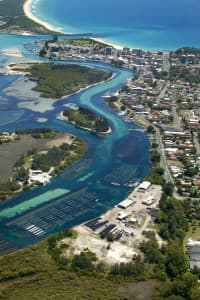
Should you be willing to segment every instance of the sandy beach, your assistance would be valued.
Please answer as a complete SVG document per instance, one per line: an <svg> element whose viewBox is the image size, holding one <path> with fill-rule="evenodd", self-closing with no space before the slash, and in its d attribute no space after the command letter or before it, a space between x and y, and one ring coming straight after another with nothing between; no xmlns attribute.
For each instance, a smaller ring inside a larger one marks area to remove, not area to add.
<svg viewBox="0 0 200 300"><path fill-rule="evenodd" d="M76 126L81 129L91 132L95 133L100 136L104 136L109 134L113 131L112 130L110 126L109 129L105 132L96 132L90 128L85 127L77 125L74 121L69 121L68 117L65 117L62 111L57 117L57 119L65 121L70 123Z"/></svg>
<svg viewBox="0 0 200 300"><path fill-rule="evenodd" d="M73 140L74 137L72 135L68 134L59 134L58 137L55 138L47 142L46 145L48 148L57 147L61 146L63 143L72 144Z"/></svg>
<svg viewBox="0 0 200 300"><path fill-rule="evenodd" d="M19 48L6 48L2 50L1 49L1 53L6 55L9 56L19 57L23 57L23 56Z"/></svg>
<svg viewBox="0 0 200 300"><path fill-rule="evenodd" d="M43 26L47 29L51 31L60 32L62 34L66 34L66 32L61 32L63 31L58 30L55 28L50 24L44 21L43 21L36 16L33 15L31 11L31 8L32 0L28 0L24 3L23 8L24 12L27 17L36 23L37 23Z"/></svg>
<svg viewBox="0 0 200 300"><path fill-rule="evenodd" d="M62 34L72 34L74 33L65 32L61 31L58 29L54 27L50 24L40 19L32 14L31 9L32 0L27 0L24 4L23 9L26 16L33 21L41 25L47 29L48 30L58 32ZM123 48L122 46L108 42L103 40L103 38L91 38L91 39L96 41L97 42L106 44L106 45L114 47L115 49L122 50Z"/></svg>
<svg viewBox="0 0 200 300"><path fill-rule="evenodd" d="M112 43L106 41L102 38L90 38L93 40L97 42L105 44L114 48L118 50L123 50L123 46L122 46Z"/></svg>

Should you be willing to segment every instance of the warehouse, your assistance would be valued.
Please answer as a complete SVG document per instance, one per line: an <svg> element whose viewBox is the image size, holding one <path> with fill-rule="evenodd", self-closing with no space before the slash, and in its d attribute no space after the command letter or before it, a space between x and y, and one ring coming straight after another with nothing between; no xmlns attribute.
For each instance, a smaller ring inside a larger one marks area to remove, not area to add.
<svg viewBox="0 0 200 300"><path fill-rule="evenodd" d="M138 190L145 191L147 191L151 185L152 184L148 181L145 181L143 182L139 185Z"/></svg>

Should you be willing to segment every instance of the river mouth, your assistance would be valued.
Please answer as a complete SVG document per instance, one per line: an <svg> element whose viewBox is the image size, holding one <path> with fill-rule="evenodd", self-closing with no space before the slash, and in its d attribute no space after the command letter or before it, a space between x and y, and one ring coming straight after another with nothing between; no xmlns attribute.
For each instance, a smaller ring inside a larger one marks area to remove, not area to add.
<svg viewBox="0 0 200 300"><path fill-rule="evenodd" d="M112 110L104 101L102 96L108 93L116 92L132 74L130 71L114 68L108 65L93 63L87 63L87 65L114 72L116 75L109 81L92 87L61 101L51 103L51 109L36 110L29 106L21 108L21 104L25 101L18 96L6 94L6 89L16 77L1 75L1 83L4 88L0 92L1 99L7 99L0 102L0 109L11 106L15 114L6 114L7 119L0 123L0 131L12 131L29 128L42 127L47 127L78 136L87 142L89 149L87 155L57 176L48 184L23 193L2 204L0 214L1 238L18 248L26 246L42 239L51 233L56 232L64 228L76 225L98 216L124 199L133 188L134 183L142 179L148 175L151 169L149 149L150 145L147 134L139 130L139 126L133 123L127 123ZM69 102L88 108L100 115L107 118L112 128L112 133L104 137L100 137L85 131L57 118L59 114ZM16 119L16 111L19 115Z"/></svg>

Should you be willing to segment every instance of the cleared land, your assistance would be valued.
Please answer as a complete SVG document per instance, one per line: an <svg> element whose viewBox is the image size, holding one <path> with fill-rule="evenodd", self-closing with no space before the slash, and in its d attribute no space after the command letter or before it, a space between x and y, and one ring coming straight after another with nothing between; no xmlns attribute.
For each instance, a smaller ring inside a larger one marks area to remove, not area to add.
<svg viewBox="0 0 200 300"><path fill-rule="evenodd" d="M130 262L137 253L134 249L118 241L110 243L106 239L102 239L96 234L92 232L85 226L81 225L81 226L75 228L78 234L76 239L63 239L62 243L69 246L70 245L66 252L68 257L73 251L73 254L79 254L86 249L88 249L96 255L99 261L101 261L109 265L113 265L113 264L122 262L125 263Z"/></svg>
<svg viewBox="0 0 200 300"><path fill-rule="evenodd" d="M156 282L155 280L150 280L146 281L142 281L137 283L130 283L125 286L119 288L120 293L127 294L131 298L129 299L140 300L146 300L151 299Z"/></svg>

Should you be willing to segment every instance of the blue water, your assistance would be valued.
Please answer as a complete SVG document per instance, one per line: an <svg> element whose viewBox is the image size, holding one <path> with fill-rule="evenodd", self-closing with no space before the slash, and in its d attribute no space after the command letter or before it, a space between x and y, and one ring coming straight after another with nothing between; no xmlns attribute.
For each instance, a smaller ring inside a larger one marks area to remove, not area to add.
<svg viewBox="0 0 200 300"><path fill-rule="evenodd" d="M170 0L166 1L156 0L142 0L138 1L134 0L100 0L102 1L86 0L83 1L79 0L33 0L32 7L32 12L40 18L58 28L67 32L77 33L83 33L87 32L97 34L107 40L124 46L137 47L148 49L172 49L184 46L200 46L199 33L200 35L200 20L199 16L200 6L200 1L196 0Z"/></svg>
<svg viewBox="0 0 200 300"><path fill-rule="evenodd" d="M21 108L21 104L24 100L19 97L8 95L5 90L21 76L10 76L0 75L0 130L11 131L36 127L48 127L79 136L87 142L89 149L87 155L67 169L60 175L52 179L50 183L20 194L0 205L0 226L1 230L0 237L18 248L23 247L37 241L58 230L75 225L97 216L125 198L132 189L129 184L145 178L151 170L150 155L149 151L150 145L146 132L141 131L140 127L133 123L127 123L112 110L104 101L102 95L115 92L126 83L127 79L133 75L131 71L114 68L108 65L96 63L81 63L107 71L112 71L115 75L113 79L90 88L68 98L54 103L51 109L44 112L36 111L30 108ZM105 137L99 137L86 131L81 130L66 122L57 119L57 115L63 110L67 102L72 102L84 107L87 107L98 114L107 118L112 129L112 134ZM0 42L0 50L7 48L13 48L17 47L24 51L24 44L36 38L1 35ZM0 55L0 63L3 67L12 58ZM37 226L36 234L28 230L29 226ZM30 57L13 59L19 61L25 59L29 61ZM37 121L42 118L47 122L41 123ZM38 56L30 59L39 60Z"/></svg>

